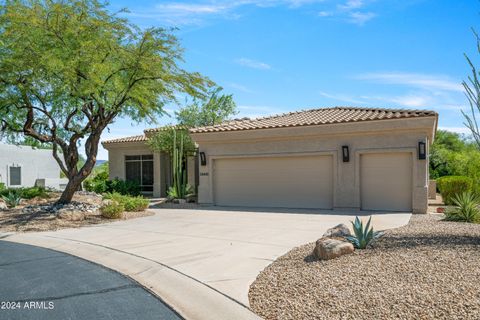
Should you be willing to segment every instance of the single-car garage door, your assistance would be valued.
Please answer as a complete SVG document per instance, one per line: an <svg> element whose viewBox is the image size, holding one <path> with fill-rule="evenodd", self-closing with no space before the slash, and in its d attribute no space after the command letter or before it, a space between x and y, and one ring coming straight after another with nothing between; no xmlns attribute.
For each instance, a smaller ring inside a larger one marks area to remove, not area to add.
<svg viewBox="0 0 480 320"><path fill-rule="evenodd" d="M331 209L333 205L333 165L332 156L288 156L282 157L277 156L273 157L252 157L216 159L213 164L214 200L216 205L231 206L268 207L303 208L320 208Z"/></svg>
<svg viewBox="0 0 480 320"><path fill-rule="evenodd" d="M373 153L371 154L361 154L360 159L361 204L362 210L412 211L412 153Z"/></svg>

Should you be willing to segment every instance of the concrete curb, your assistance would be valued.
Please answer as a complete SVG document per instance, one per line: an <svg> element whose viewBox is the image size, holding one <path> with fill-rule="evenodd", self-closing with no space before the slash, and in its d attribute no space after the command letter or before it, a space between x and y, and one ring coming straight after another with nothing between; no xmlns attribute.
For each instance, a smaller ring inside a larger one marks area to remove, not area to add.
<svg viewBox="0 0 480 320"><path fill-rule="evenodd" d="M83 242L37 234L16 234L4 235L2 240L38 246L67 253L96 263L117 271L133 279L158 296L166 303L186 319L198 320L249 319L261 319L245 306L204 284L169 267L147 259L109 248Z"/></svg>

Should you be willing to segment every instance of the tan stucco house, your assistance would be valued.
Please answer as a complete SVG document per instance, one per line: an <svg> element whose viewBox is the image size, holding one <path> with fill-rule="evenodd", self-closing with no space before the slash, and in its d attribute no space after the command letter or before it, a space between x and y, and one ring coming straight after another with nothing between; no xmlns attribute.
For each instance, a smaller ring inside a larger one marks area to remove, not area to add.
<svg viewBox="0 0 480 320"><path fill-rule="evenodd" d="M428 183L428 148L433 140L438 122L438 114L432 111L419 110L377 109L345 107L336 107L301 111L261 118L236 120L213 126L190 129L190 134L199 147L197 166L193 160L189 162L189 181L198 185L198 202L202 204L229 206L372 210L425 213L427 209ZM168 181L169 170L166 157L150 153L144 143L153 130L147 130L143 136L107 141L102 144L109 150L110 177L129 178L133 171L151 175L153 179L147 178L154 195L164 195ZM127 164L140 156L151 157L152 165L147 165L147 170L137 168L143 164Z"/></svg>

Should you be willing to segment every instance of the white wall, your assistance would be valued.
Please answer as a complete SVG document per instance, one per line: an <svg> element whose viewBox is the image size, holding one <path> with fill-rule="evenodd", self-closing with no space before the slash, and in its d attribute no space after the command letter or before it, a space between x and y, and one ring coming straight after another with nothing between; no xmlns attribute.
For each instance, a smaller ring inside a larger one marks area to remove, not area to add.
<svg viewBox="0 0 480 320"><path fill-rule="evenodd" d="M10 186L9 171L9 166L21 166L21 185L16 187L30 187L34 186L37 179L60 179L60 170L59 166L53 157L52 150L36 149L26 146L19 146L3 144L0 144L0 182L4 183L8 187Z"/></svg>

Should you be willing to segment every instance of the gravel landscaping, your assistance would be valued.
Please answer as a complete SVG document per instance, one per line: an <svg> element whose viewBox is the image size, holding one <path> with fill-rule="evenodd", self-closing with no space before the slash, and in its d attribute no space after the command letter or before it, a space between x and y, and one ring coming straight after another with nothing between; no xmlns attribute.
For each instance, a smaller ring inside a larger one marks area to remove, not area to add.
<svg viewBox="0 0 480 320"><path fill-rule="evenodd" d="M384 236L376 240L371 249L357 250L352 254L326 261L318 261L311 254L315 244L311 243L294 249L271 264L260 274L250 288L249 297L251 309L266 319L480 319L480 225L441 221L442 215L413 215L409 224L404 227L387 231Z"/></svg>
<svg viewBox="0 0 480 320"><path fill-rule="evenodd" d="M0 232L21 232L48 231L66 228L74 228L89 225L118 221L118 219L109 219L102 217L99 209L102 204L102 196L87 192L79 192L75 193L73 200L70 204L61 206L55 204L60 195L59 193L51 192L48 198L35 198L28 200L23 200L19 206L14 208L0 210ZM139 212L123 212L121 219L129 219L153 215L152 211L147 210Z"/></svg>

